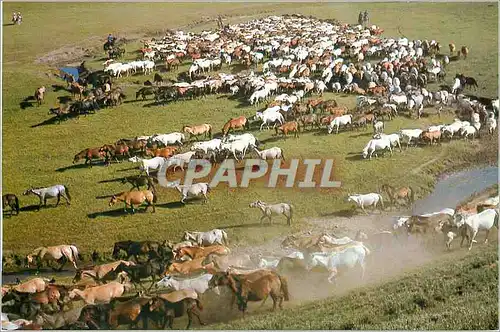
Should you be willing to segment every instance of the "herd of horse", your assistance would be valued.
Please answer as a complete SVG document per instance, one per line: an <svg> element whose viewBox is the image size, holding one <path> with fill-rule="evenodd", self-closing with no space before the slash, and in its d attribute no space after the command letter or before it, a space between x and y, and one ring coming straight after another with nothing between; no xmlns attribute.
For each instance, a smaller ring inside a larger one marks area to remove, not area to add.
<svg viewBox="0 0 500 332"><path fill-rule="evenodd" d="M478 85L475 79L457 73L454 85L434 92L425 89L428 81L445 79L445 68L454 57L455 46L450 44L450 56L442 55L437 41L380 38L381 28L344 25L294 15L268 18L226 28L215 33L191 34L171 33L163 39L147 41L143 50L145 61L164 61L168 70L177 70L184 59L189 56L193 61L188 73L188 81L140 88L135 98L154 94L157 102L224 92L242 97L254 106L268 100L266 108L251 118L243 115L226 121L218 134L210 123L183 126L179 132L120 139L113 143L85 149L74 156L73 164L84 160L91 168L95 160L103 161L105 165L124 160L139 164L140 174L121 178L122 184L132 184L131 190L112 195L108 206L123 202L126 212L135 212L135 206L145 204L155 212L158 195L155 184L158 180L150 173L167 165L167 171L182 170L193 159L206 159L214 165L230 157L238 161L253 151L263 160L285 159L283 149L277 146L262 151L260 140L248 131L256 124L260 131L272 125L276 134L299 136L307 127L341 135L340 129L367 129L371 123L374 135L361 154L364 159L398 145L401 152L401 140L432 145L445 137L475 138L484 127L491 135L496 128L499 101L469 98L461 93L465 87ZM244 315L250 302L265 302L271 296L274 311L292 298L287 275L293 270L305 275L314 269L326 271L328 283L336 284L341 270L359 267L361 280L365 277L366 263L372 252L381 251L407 236L444 234L447 249L458 235L467 240L470 251L479 231L486 230L486 243L491 227L498 227L498 196L471 208L444 209L438 212L397 218L392 229L368 234L358 231L354 239L324 233L291 235L282 242L279 257L255 257L230 250L227 232L219 229L203 232L186 232L180 241L121 241L114 244L111 262L104 262L97 250L91 254L92 266L81 267L82 256L75 244L40 247L18 261L25 267L36 266L38 271L46 264L60 271L69 262L75 269L73 284L69 286L42 278L35 278L22 283L2 286L2 324L8 320L18 328L33 329L114 329L123 326L148 328L150 321L160 328L171 327L175 318L188 315L188 329L195 317L201 325L202 301L208 291L219 295L222 288L231 295L231 309L235 304ZM425 129L404 129L396 133L384 134L385 123L405 112L420 118L425 107L455 107L457 119L451 124L434 125ZM71 91L79 97L78 106L86 110L109 104L118 106L125 97L123 90L105 79L95 84L89 82L71 82ZM349 194L346 200L353 203L366 213L365 207L385 209L383 194L388 197L391 205L411 206L415 199L415 190L410 186L396 188L384 183L375 193ZM290 227L295 207L289 203L267 203L257 199L248 206L262 211L261 222L268 220L271 224L273 215L283 215ZM47 204L48 198L64 199L70 206L71 197L67 186L59 184L47 187L27 189L23 194L38 196L38 209ZM207 182L188 185L172 185L181 195L181 204L191 197L202 196L205 202L211 189ZM358 95L356 108L350 109L334 100L323 100L323 92L330 90ZM239 75L218 74L216 78L202 75L238 59L250 72ZM3 210L10 205L12 215L20 211L19 198L14 194L4 194ZM140 61L123 65L107 61L105 69L118 68L128 74ZM52 112L60 118L79 112L65 105ZM38 106L42 104L46 91L43 85L34 94ZM251 66L263 65L262 75L256 75ZM465 45L460 51L465 59L469 51ZM279 39L264 27L284 35ZM86 89L88 83L93 84L93 90ZM149 288L143 286L150 277Z"/></svg>

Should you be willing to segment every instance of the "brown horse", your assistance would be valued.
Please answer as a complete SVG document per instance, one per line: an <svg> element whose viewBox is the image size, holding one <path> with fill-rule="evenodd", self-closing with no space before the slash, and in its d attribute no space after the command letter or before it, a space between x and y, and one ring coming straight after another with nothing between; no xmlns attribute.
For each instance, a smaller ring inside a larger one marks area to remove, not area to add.
<svg viewBox="0 0 500 332"><path fill-rule="evenodd" d="M469 52L469 50L467 46L462 46L461 48L461 52L464 58L465 59L466 59Z"/></svg>
<svg viewBox="0 0 500 332"><path fill-rule="evenodd" d="M35 90L34 96L37 102L37 103L39 107L42 103L44 98L44 94L46 91L45 85Z"/></svg>
<svg viewBox="0 0 500 332"><path fill-rule="evenodd" d="M223 127L222 132L223 136L226 136L229 132L231 130L235 130L241 128L242 130L247 129L248 131L249 127L249 122L245 116L241 116L239 117L230 119Z"/></svg>
<svg viewBox="0 0 500 332"><path fill-rule="evenodd" d="M453 223L453 217L448 214L444 213L433 215L428 217L416 216L411 216L406 223L408 228L408 233L412 234L419 233L423 233L425 234L429 231L433 231L437 229L440 224L447 223Z"/></svg>
<svg viewBox="0 0 500 332"><path fill-rule="evenodd" d="M190 135L189 138L194 137L198 142L198 136L204 134L205 134L205 137L211 138L212 136L212 126L209 124L204 124L193 126L186 126L186 125L182 128L182 132L184 133L188 133Z"/></svg>
<svg viewBox="0 0 500 332"><path fill-rule="evenodd" d="M175 58L174 59L168 60L165 63L165 65L168 71L171 71L173 69L177 70L180 64L180 63L179 59Z"/></svg>
<svg viewBox="0 0 500 332"><path fill-rule="evenodd" d="M290 121L292 122L287 122L281 126L275 128L276 131L276 135L278 135L279 131L283 134L286 139L288 133L291 132L295 133L294 134L294 137L298 138L299 136L299 123L295 121Z"/></svg>
<svg viewBox="0 0 500 332"><path fill-rule="evenodd" d="M8 206L11 208L10 212L10 216L12 216L14 210L15 212L16 210L16 215L18 215L20 210L19 201L18 197L14 194L6 194L2 196L2 211L6 211L6 207Z"/></svg>
<svg viewBox="0 0 500 332"><path fill-rule="evenodd" d="M131 157L129 152L129 148L127 145L123 144L106 144L100 148L100 152L104 152L106 156L106 158L110 157L115 159L118 162L120 162L116 156L120 156Z"/></svg>
<svg viewBox="0 0 500 332"><path fill-rule="evenodd" d="M414 203L415 197L415 192L413 188L411 186L401 187L397 189L387 184L383 184L381 187L381 190L386 192L386 193L390 200L392 205L396 205L400 199L405 199L407 202L407 206L411 206L412 203Z"/></svg>
<svg viewBox="0 0 500 332"><path fill-rule="evenodd" d="M174 257L182 257L186 255L192 259L199 258L203 258L207 256L212 253L222 255L226 255L230 253L230 249L222 245L212 245L214 246L202 247L184 247L179 249L177 253L174 252Z"/></svg>
<svg viewBox="0 0 500 332"><path fill-rule="evenodd" d="M130 206L132 210L132 213L135 213L134 204L138 205L143 204L145 200L147 204L145 211L147 211L148 207L152 204L153 212L154 214L155 210L155 204L157 200L157 196L153 191L147 190L140 191L135 191L123 192L117 195L113 195L109 203L109 206L113 206L116 202L121 201L125 203L125 207L124 209L127 213L127 206Z"/></svg>
<svg viewBox="0 0 500 332"><path fill-rule="evenodd" d="M165 148L147 149L146 150L146 156L157 157L161 157L168 158L172 156L179 148L177 147L163 147Z"/></svg>
<svg viewBox="0 0 500 332"><path fill-rule="evenodd" d="M106 153L107 152L101 151L101 148L89 148L84 150L83 150L74 156L73 164L85 158L85 164L89 163L90 169L92 166L92 159L99 159L99 160L103 159L107 162Z"/></svg>
<svg viewBox="0 0 500 332"><path fill-rule="evenodd" d="M70 91L74 98L77 94L79 97L79 99L82 99L83 93L85 88L76 82L72 82L70 86Z"/></svg>

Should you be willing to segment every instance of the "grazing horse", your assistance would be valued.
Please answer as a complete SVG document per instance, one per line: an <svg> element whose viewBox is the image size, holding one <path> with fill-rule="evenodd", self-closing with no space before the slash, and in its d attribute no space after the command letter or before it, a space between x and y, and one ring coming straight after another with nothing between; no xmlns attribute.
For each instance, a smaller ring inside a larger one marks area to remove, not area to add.
<svg viewBox="0 0 500 332"><path fill-rule="evenodd" d="M285 203L273 204L268 204L259 200L258 200L250 204L250 208L258 208L262 211L263 215L260 220L262 224L263 218L268 218L270 223L272 224L271 218L272 214L283 214L287 219L287 223L290 227L293 214L293 205Z"/></svg>
<svg viewBox="0 0 500 332"><path fill-rule="evenodd" d="M117 195L113 195L109 203L109 206L113 206L116 202L120 201L124 202L125 206L124 211L127 212L127 207L130 206L132 210L132 213L135 213L134 204L141 205L146 201L147 205L144 211L146 212L150 205L152 205L153 213L155 212L155 204L157 200L157 197L154 191L146 190L140 191L133 191L123 192Z"/></svg>
<svg viewBox="0 0 500 332"><path fill-rule="evenodd" d="M198 136L204 134L205 134L205 137L212 138L212 126L209 124L204 124L193 126L185 126L182 128L182 132L186 134L186 133L190 133L189 139L191 139L191 137L195 137L195 138L198 142Z"/></svg>
<svg viewBox="0 0 500 332"><path fill-rule="evenodd" d="M38 208L39 211L42 205L47 206L47 199L57 197L57 201L56 206L58 205L62 196L66 201L67 205L70 205L70 201L71 197L70 196L69 189L64 185L59 184L50 187L40 188L31 188L25 191L22 195L27 195L31 194L35 195L39 197L40 201Z"/></svg>
<svg viewBox="0 0 500 332"><path fill-rule="evenodd" d="M44 94L46 91L45 85L35 90L34 96L37 102L37 103L39 107L42 103L44 98Z"/></svg>
<svg viewBox="0 0 500 332"><path fill-rule="evenodd" d="M54 260L61 264L58 271L61 271L65 264L69 261L72 263L75 269L78 269L76 263L80 255L76 246L72 245L57 245L59 246L44 247L40 247L32 251L32 253L26 256L27 268L31 264L36 260L37 270L39 270L44 260Z"/></svg>
<svg viewBox="0 0 500 332"><path fill-rule="evenodd" d="M74 164L80 160L85 158L85 164L89 163L89 167L92 168L92 159L100 159L98 160L104 159L106 163L107 159L106 157L106 153L104 150L103 152L101 148L88 148L84 150L83 150L74 156L73 163Z"/></svg>
<svg viewBox="0 0 500 332"><path fill-rule="evenodd" d="M407 206L411 206L411 205L414 201L415 197L415 193L412 187L409 186L405 187L401 187L397 189L387 184L384 184L381 186L381 190L386 192L386 193L390 200L392 205L396 205L399 199L406 199L407 203Z"/></svg>
<svg viewBox="0 0 500 332"><path fill-rule="evenodd" d="M226 122L227 123L223 126L222 131L223 137L224 137L228 134L230 130L235 130L240 128L243 129L249 129L249 123L248 119L244 116L241 116L237 118L233 118Z"/></svg>
<svg viewBox="0 0 500 332"><path fill-rule="evenodd" d="M7 206L11 208L10 212L10 216L12 216L14 210L16 211L16 215L18 215L20 210L19 201L18 197L14 194L6 194L2 196L2 209L4 212Z"/></svg>

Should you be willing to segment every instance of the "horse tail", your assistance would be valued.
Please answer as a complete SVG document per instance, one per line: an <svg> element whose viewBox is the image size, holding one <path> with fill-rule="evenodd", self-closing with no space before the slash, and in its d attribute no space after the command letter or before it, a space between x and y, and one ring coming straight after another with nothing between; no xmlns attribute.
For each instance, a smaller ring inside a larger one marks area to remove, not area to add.
<svg viewBox="0 0 500 332"><path fill-rule="evenodd" d="M228 237L226 232L223 230L221 230L223 241L226 244L224 245L229 245Z"/></svg>
<svg viewBox="0 0 500 332"><path fill-rule="evenodd" d="M208 125L208 130L209 138L212 138L212 127L209 123Z"/></svg>
<svg viewBox="0 0 500 332"><path fill-rule="evenodd" d="M209 184L207 183L206 187L207 185L207 193L211 191L211 188Z"/></svg>
<svg viewBox="0 0 500 332"><path fill-rule="evenodd" d="M15 197L15 208L18 215L20 211L20 206L18 197L16 195Z"/></svg>
<svg viewBox="0 0 500 332"><path fill-rule="evenodd" d="M371 253L371 252L362 242L361 244L362 246L365 251L366 255L370 255Z"/></svg>
<svg viewBox="0 0 500 332"><path fill-rule="evenodd" d="M385 209L382 195L378 194L379 196L380 203L382 207L383 211Z"/></svg>
<svg viewBox="0 0 500 332"><path fill-rule="evenodd" d="M288 288L288 284L287 279L283 276L278 275L278 277L281 283L281 291L283 292L284 298L285 301L289 301L290 297L289 291Z"/></svg>
<svg viewBox="0 0 500 332"><path fill-rule="evenodd" d="M196 303L197 306L200 311L204 310L203 309L203 306L200 300L199 299L195 299Z"/></svg>
<svg viewBox="0 0 500 332"><path fill-rule="evenodd" d="M415 193L414 189L410 186L407 187L410 189L410 199L411 203L414 203L415 199Z"/></svg>
<svg viewBox="0 0 500 332"><path fill-rule="evenodd" d="M291 220L293 216L293 212L294 208L292 204L289 204L290 210L289 208L290 213L288 221L288 225L290 226L291 224Z"/></svg>
<svg viewBox="0 0 500 332"><path fill-rule="evenodd" d="M281 156L283 161L285 161L285 158L283 150L281 150Z"/></svg>
<svg viewBox="0 0 500 332"><path fill-rule="evenodd" d="M69 190L67 186L65 184L64 186L65 192L69 200L71 200L71 198Z"/></svg>
<svg viewBox="0 0 500 332"><path fill-rule="evenodd" d="M494 224L494 225L498 230L499 217L499 213L497 209L493 210L495 211Z"/></svg>
<svg viewBox="0 0 500 332"><path fill-rule="evenodd" d="M78 259L83 260L82 257L78 251L77 247L73 245L70 245L70 249L72 253L72 254L75 264L78 262Z"/></svg>

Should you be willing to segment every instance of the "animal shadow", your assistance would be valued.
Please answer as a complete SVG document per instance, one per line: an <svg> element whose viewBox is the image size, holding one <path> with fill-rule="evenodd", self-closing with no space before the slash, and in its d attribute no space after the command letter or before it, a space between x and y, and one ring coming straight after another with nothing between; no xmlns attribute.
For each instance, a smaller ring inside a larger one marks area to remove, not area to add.
<svg viewBox="0 0 500 332"><path fill-rule="evenodd" d="M258 222L256 223L247 224L243 224L224 226L218 226L219 229L227 229L242 228L246 228L259 227L264 225L266 223L262 223ZM267 224L269 224L268 221ZM274 222L273 225L275 224Z"/></svg>
<svg viewBox="0 0 500 332"><path fill-rule="evenodd" d="M353 161L363 161L364 159L361 153L350 153L350 155L345 158L346 160ZM372 159L374 158L373 156Z"/></svg>
<svg viewBox="0 0 500 332"><path fill-rule="evenodd" d="M176 209L185 207L185 204L184 204L179 201L176 201L167 203L161 204L154 205L157 207L171 209Z"/></svg>
<svg viewBox="0 0 500 332"><path fill-rule="evenodd" d="M95 219L99 217L117 217L126 216L132 214L131 212L125 212L123 208L123 207L120 208L112 210L97 212L87 214L87 217L91 219ZM137 207L136 210L136 214L139 213L143 212L143 208L142 207L140 211Z"/></svg>
<svg viewBox="0 0 500 332"><path fill-rule="evenodd" d="M34 128L47 125L52 125L59 124L59 122L57 116L55 116L36 124L29 127Z"/></svg>
<svg viewBox="0 0 500 332"><path fill-rule="evenodd" d="M340 217L354 217L352 216L356 215L356 210L351 208L352 209L346 209L337 211L330 213L323 213L319 215L322 217L333 217L331 216Z"/></svg>
<svg viewBox="0 0 500 332"><path fill-rule="evenodd" d="M57 98L60 104L65 104L71 102L72 100L71 96L58 96Z"/></svg>
<svg viewBox="0 0 500 332"><path fill-rule="evenodd" d="M69 91L64 86L57 84L53 84L52 87L54 92L65 91Z"/></svg>
<svg viewBox="0 0 500 332"><path fill-rule="evenodd" d="M56 172L63 172L67 170L76 169L90 168L88 164L80 163L82 164L74 164L69 166L63 167L56 169ZM92 166L94 167L97 166L102 166L106 167L104 161L101 161L97 162L93 162Z"/></svg>
<svg viewBox="0 0 500 332"><path fill-rule="evenodd" d="M33 100L34 102L35 98L34 96L30 96L28 97L27 97L19 104L21 109L23 109L23 110L30 107L33 107L34 105Z"/></svg>

